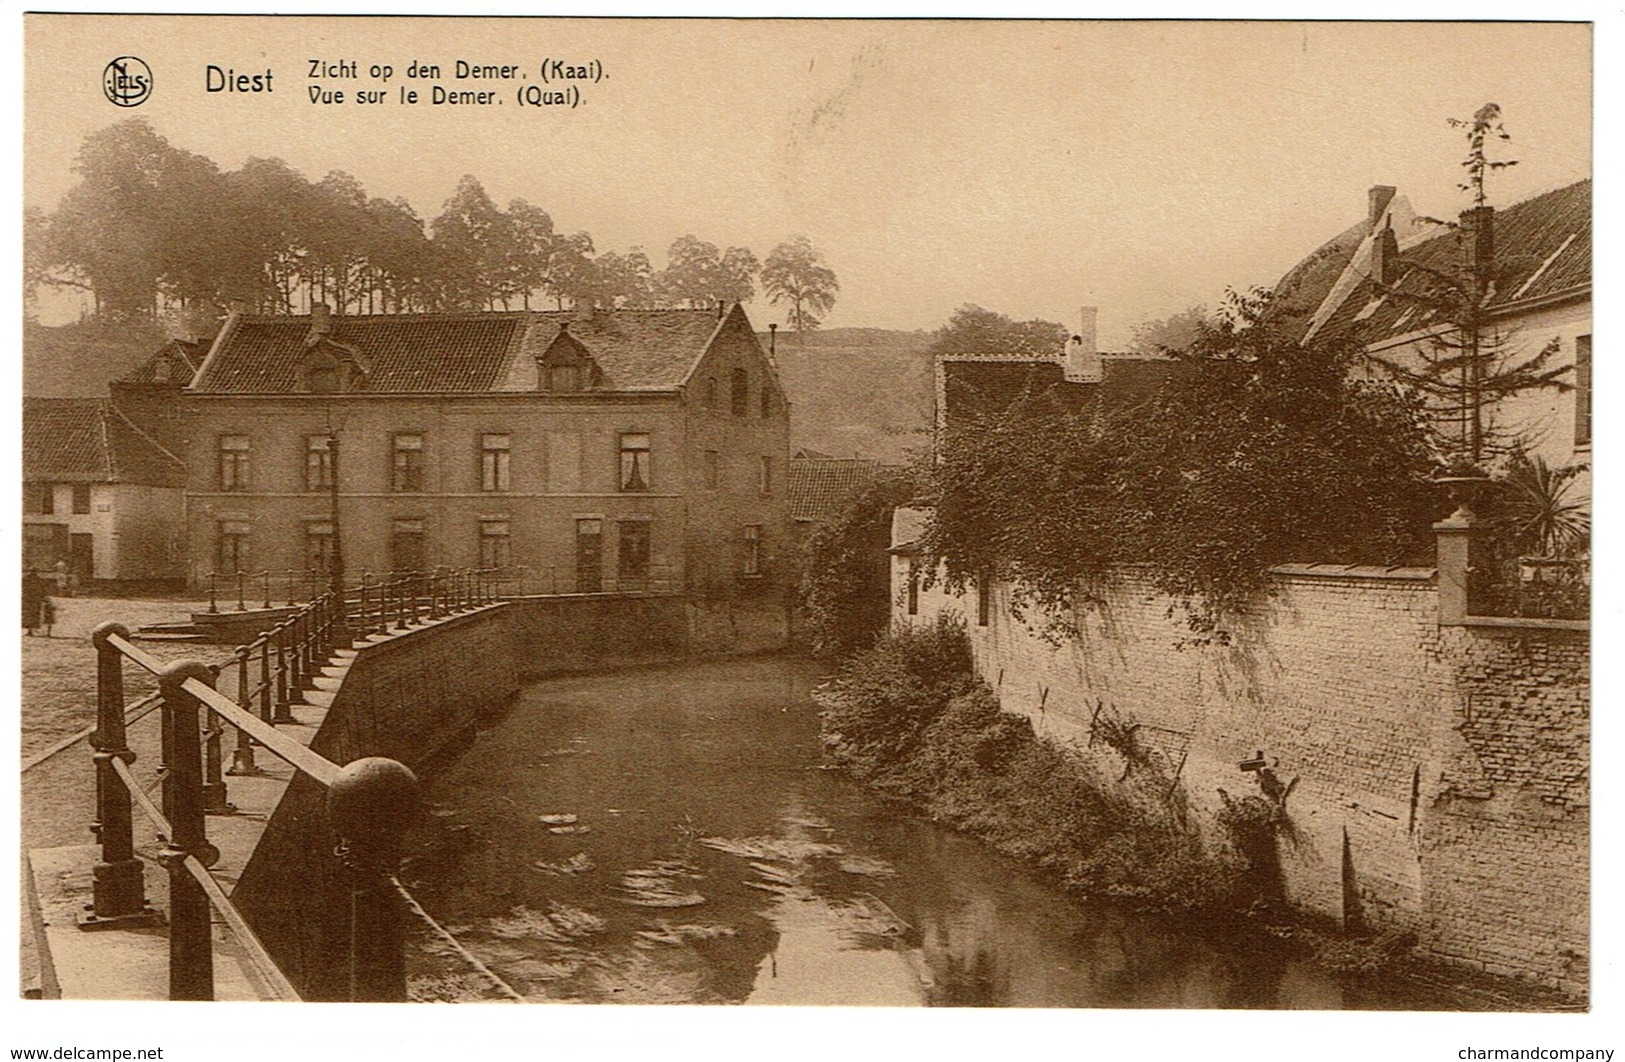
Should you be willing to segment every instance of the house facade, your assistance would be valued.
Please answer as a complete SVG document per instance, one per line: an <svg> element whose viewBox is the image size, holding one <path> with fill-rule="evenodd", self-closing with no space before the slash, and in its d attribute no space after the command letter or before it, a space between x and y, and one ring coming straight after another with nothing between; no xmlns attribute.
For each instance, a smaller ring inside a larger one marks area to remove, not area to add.
<svg viewBox="0 0 1625 1062"><path fill-rule="evenodd" d="M1422 293L1443 278L1481 276L1486 293L1481 312L1481 350L1495 352L1485 360L1517 363L1553 346L1547 367L1565 369L1566 389L1531 389L1506 397L1486 411L1493 431L1503 438L1514 437L1553 468L1589 463L1591 447L1591 181L1587 179L1499 209L1483 207L1464 212L1452 227L1418 218L1391 186L1372 188L1366 220L1324 246L1284 277L1276 293L1294 306L1303 342L1338 334L1356 334L1374 360L1420 366L1438 340L1459 342Z"/></svg>
<svg viewBox="0 0 1625 1062"><path fill-rule="evenodd" d="M107 399L25 398L23 406L23 561L25 569L50 573L63 563L74 580L168 580L183 576L182 489L185 477L181 457L164 447Z"/></svg>
<svg viewBox="0 0 1625 1062"><path fill-rule="evenodd" d="M757 590L776 582L785 523L783 478L788 460L789 405L744 313L678 310L331 316L319 305L310 317L230 317L188 388L186 523L190 578L199 584L215 572L328 571L337 537L348 579L446 566L498 568L530 592L670 591L704 595Z"/></svg>

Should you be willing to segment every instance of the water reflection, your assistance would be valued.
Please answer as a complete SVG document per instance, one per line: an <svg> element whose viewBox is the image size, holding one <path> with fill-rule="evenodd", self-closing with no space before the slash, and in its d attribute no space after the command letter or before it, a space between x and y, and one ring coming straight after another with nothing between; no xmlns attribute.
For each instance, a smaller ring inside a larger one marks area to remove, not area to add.
<svg viewBox="0 0 1625 1062"><path fill-rule="evenodd" d="M529 999L577 1001L882 1005L1333 1008L1356 1004L1332 976L1217 928L1205 933L1101 904L1082 904L980 844L908 815L895 802L821 768L816 716L807 693L822 676L816 666L791 658L756 658L543 682L528 688L500 725L484 734L427 788L431 814L416 835L405 875L422 901L478 957ZM410 958L414 997L468 1000L497 996L452 950L424 935Z"/></svg>

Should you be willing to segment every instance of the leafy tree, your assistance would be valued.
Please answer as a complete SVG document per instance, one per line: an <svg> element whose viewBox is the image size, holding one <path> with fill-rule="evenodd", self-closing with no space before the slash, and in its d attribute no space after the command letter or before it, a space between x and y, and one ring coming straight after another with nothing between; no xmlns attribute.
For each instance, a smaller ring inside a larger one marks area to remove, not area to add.
<svg viewBox="0 0 1625 1062"><path fill-rule="evenodd" d="M1425 558L1438 503L1428 479L1433 466L1413 408L1393 387L1352 380L1347 370L1360 349L1350 338L1303 347L1265 321L1266 295L1231 296L1225 317L1203 330L1161 392L1134 403L1108 394L1075 410L1035 395L948 438L935 473L938 502L926 541L930 551L947 562L950 580L959 586L983 571L1015 581L1024 600L1039 605L1064 625L1070 607L1090 600L1090 587L1123 563L1145 564L1158 588L1186 605L1193 629L1210 634L1224 616L1243 609L1266 587L1269 567L1291 561L1392 564Z"/></svg>
<svg viewBox="0 0 1625 1062"><path fill-rule="evenodd" d="M1485 103L1470 119L1446 119L1451 128L1464 129L1468 145L1468 154L1461 164L1467 171L1467 178L1457 187L1472 195L1475 207L1485 206L1487 199L1485 186L1487 175L1517 165L1517 160L1492 160L1489 156L1488 146L1494 141L1509 142L1511 138L1504 128L1499 104Z"/></svg>
<svg viewBox="0 0 1625 1062"><path fill-rule="evenodd" d="M1212 320L1210 312L1206 306L1196 305L1164 318L1145 321L1134 328L1129 345L1131 353L1154 354L1183 350L1199 339Z"/></svg>
<svg viewBox="0 0 1625 1062"><path fill-rule="evenodd" d="M954 311L947 324L936 332L929 348L930 354L998 353L1051 354L1060 355L1070 335L1062 324L1036 319L1019 323L1005 315L970 303Z"/></svg>
<svg viewBox="0 0 1625 1062"><path fill-rule="evenodd" d="M612 251L603 252L593 262L595 276L594 303L606 309L619 307L633 309L648 308L653 302L654 275L651 263L643 248L634 246L624 254Z"/></svg>
<svg viewBox="0 0 1625 1062"><path fill-rule="evenodd" d="M445 309L474 310L487 308L506 290L502 274L503 244L508 234L507 220L473 175L464 175L431 226Z"/></svg>
<svg viewBox="0 0 1625 1062"><path fill-rule="evenodd" d="M808 539L801 560L800 595L807 619L807 631L812 651L821 655L841 656L867 648L887 626L890 613L890 559L888 553L893 509L908 503L917 495L920 483L918 470L883 469L834 521L818 526Z"/></svg>
<svg viewBox="0 0 1625 1062"><path fill-rule="evenodd" d="M761 270L758 261L746 247L730 247L723 253L716 245L686 234L674 241L668 250L668 264L660 275L657 288L661 298L669 304L697 308L711 308L720 303L748 301L754 294L754 277Z"/></svg>
<svg viewBox="0 0 1625 1062"><path fill-rule="evenodd" d="M834 304L839 285L834 272L823 263L822 258L805 236L796 235L774 248L762 269L761 278L764 290L774 304L789 302L789 324L799 332L815 329Z"/></svg>

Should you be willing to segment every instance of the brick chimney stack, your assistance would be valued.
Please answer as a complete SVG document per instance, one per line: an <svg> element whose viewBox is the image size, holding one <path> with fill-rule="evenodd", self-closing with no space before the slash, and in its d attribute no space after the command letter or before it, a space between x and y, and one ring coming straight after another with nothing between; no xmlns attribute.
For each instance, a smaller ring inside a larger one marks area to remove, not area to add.
<svg viewBox="0 0 1625 1062"><path fill-rule="evenodd" d="M1369 275L1373 281L1382 286L1391 286L1397 278L1398 268L1398 254L1397 241L1389 221L1373 239Z"/></svg>
<svg viewBox="0 0 1625 1062"><path fill-rule="evenodd" d="M1068 343L1066 351L1065 378L1070 382L1099 383L1103 376L1103 368L1096 342L1098 307L1086 306L1081 309L1079 330Z"/></svg>
<svg viewBox="0 0 1625 1062"><path fill-rule="evenodd" d="M312 303L310 329L312 337L330 335L332 328L330 307L324 302Z"/></svg>

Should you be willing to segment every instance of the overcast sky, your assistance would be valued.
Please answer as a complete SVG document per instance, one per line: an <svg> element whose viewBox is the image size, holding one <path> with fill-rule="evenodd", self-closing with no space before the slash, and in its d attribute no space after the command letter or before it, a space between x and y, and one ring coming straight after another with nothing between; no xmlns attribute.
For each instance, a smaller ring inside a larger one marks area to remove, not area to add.
<svg viewBox="0 0 1625 1062"><path fill-rule="evenodd" d="M1102 345L1119 347L1137 322L1220 299L1226 286L1270 285L1291 265L1362 215L1369 185L1396 184L1421 213L1453 217L1467 202L1456 188L1464 140L1445 124L1492 100L1502 105L1518 166L1492 179L1491 201L1501 205L1591 174L1591 29L1583 25L1396 23L879 22L110 18L32 15L27 22L25 202L50 209L73 182L72 161L84 135L128 116L144 117L173 144L235 170L249 156L278 156L314 180L337 168L356 175L372 195L404 197L431 219L463 173L474 173L499 204L520 196L547 209L562 231L588 230L601 250L644 245L659 268L670 240L685 233L765 254L788 234L805 233L838 273L843 290L827 325L934 329L961 303L1075 323L1079 305L1099 305ZM403 106L393 103L413 59L440 64L448 87L484 87L450 78L455 60L519 64L535 83L543 57L601 61L607 74L574 110L519 107L512 82L498 83L499 107ZM319 82L354 94L373 62L393 65L388 104L312 106L309 59L355 60L362 80ZM103 97L100 71L119 54L139 55L154 71L153 95L138 108L116 108ZM275 74L272 93L205 93L205 65ZM759 326L784 317L760 296L746 307Z"/></svg>

